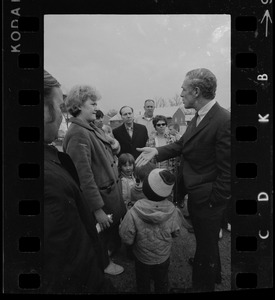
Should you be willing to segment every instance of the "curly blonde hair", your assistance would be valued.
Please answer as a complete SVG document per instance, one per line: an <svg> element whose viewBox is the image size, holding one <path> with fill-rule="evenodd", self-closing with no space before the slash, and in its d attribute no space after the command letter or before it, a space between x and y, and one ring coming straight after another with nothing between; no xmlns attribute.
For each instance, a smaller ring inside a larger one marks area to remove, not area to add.
<svg viewBox="0 0 275 300"><path fill-rule="evenodd" d="M80 111L79 107L83 105L89 98L93 101L98 101L101 97L97 91L96 90L96 89L88 85L75 85L69 92L65 101L66 107L68 111L71 115L75 117L79 115Z"/></svg>

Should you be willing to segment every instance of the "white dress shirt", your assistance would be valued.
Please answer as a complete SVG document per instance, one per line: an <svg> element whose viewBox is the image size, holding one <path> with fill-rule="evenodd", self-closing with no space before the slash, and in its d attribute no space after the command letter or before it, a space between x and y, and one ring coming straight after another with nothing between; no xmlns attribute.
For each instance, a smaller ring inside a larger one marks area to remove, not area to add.
<svg viewBox="0 0 275 300"><path fill-rule="evenodd" d="M204 117L216 102L216 100L214 99L210 101L198 111L198 116L196 126L198 126L200 122L201 122Z"/></svg>

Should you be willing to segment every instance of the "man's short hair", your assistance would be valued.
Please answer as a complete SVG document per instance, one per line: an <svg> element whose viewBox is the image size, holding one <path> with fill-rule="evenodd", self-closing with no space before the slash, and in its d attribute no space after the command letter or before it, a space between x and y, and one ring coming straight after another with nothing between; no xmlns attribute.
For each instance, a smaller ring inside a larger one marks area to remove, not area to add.
<svg viewBox="0 0 275 300"><path fill-rule="evenodd" d="M152 99L148 99L146 100L145 100L144 104L145 106L147 102L153 102L155 106L155 101Z"/></svg>
<svg viewBox="0 0 275 300"><path fill-rule="evenodd" d="M129 106L126 105L126 106L121 107L119 111L120 115L122 115L122 110L127 107L129 107L131 109L132 113L134 112L133 108Z"/></svg>
<svg viewBox="0 0 275 300"><path fill-rule="evenodd" d="M205 68L198 68L200 69L195 69L188 72L186 75L190 81L190 85L193 89L194 88L198 87L200 89L202 96L206 99L211 100L215 98L216 91L217 85L217 80L215 75L209 70Z"/></svg>

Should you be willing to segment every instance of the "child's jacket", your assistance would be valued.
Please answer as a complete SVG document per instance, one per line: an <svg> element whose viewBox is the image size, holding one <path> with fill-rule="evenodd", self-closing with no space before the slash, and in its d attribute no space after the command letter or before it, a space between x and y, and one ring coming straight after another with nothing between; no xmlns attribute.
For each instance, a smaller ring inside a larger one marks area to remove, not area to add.
<svg viewBox="0 0 275 300"><path fill-rule="evenodd" d="M178 235L180 229L183 216L178 208L174 206L174 204L166 199L162 201L157 202L146 199L142 199L137 201L134 205L126 214L120 225L119 233L123 242L128 245L133 245L133 252L138 260L145 264L151 265L163 263L165 261L169 258L171 252L172 238Z"/></svg>
<svg viewBox="0 0 275 300"><path fill-rule="evenodd" d="M130 209L132 205L131 202L131 191L132 187L136 184L134 176L128 176L124 175L126 176L120 176L121 180L122 188L122 194L125 205L127 209Z"/></svg>

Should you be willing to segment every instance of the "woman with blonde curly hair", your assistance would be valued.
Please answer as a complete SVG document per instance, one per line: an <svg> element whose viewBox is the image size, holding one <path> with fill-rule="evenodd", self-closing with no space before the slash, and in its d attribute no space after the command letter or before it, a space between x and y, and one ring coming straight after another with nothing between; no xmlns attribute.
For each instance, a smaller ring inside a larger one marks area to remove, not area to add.
<svg viewBox="0 0 275 300"><path fill-rule="evenodd" d="M73 116L70 120L71 124L65 136L63 144L63 150L70 155L77 169L84 197L89 206L90 212L94 215L99 227L100 237L104 247L105 269L105 274L116 275L124 271L123 267L116 264L110 259L110 255L121 246L118 230L119 222L126 212L126 208L122 199L122 194L118 171L111 145L103 132L92 122L96 119L97 103L100 97L96 90L90 86L86 85L77 85L71 89L65 101L68 112Z"/></svg>

